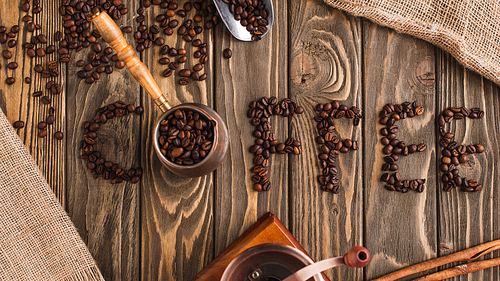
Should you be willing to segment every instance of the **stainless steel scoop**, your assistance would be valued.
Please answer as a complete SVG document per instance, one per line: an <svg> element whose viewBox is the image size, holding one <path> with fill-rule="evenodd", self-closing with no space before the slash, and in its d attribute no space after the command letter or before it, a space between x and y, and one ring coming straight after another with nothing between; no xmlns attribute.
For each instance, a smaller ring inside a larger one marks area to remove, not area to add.
<svg viewBox="0 0 500 281"><path fill-rule="evenodd" d="M228 3L227 3L222 0L214 0L214 3L219 13L222 20L228 29L235 38L242 41L252 41L252 34L248 31L245 26L242 26L240 22L234 18L234 14L230 11L230 7ZM267 30L260 36L263 37L268 33L272 27L274 22L274 12L273 7L272 0L261 0L264 5L266 10L268 14L267 21L268 21Z"/></svg>

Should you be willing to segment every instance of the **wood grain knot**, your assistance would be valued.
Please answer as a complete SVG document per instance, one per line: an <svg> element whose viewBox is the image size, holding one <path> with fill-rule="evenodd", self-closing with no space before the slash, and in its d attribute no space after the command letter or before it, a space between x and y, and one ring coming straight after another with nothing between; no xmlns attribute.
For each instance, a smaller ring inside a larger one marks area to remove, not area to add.
<svg viewBox="0 0 500 281"><path fill-rule="evenodd" d="M442 254L443 252L445 253L450 251L451 249L450 245L449 245L446 243L440 243L439 246L439 250Z"/></svg>
<svg viewBox="0 0 500 281"><path fill-rule="evenodd" d="M312 30L304 40L297 46L292 54L292 58L290 68L290 77L294 85L308 92L332 93L339 92L346 89L346 84L349 84L351 70L352 66L348 57L342 40L332 33L324 30Z"/></svg>
<svg viewBox="0 0 500 281"><path fill-rule="evenodd" d="M297 85L302 85L307 87L314 80L314 76L316 76L316 68L314 64L313 58L308 54L304 52L300 52L293 57L290 73L292 81Z"/></svg>
<svg viewBox="0 0 500 281"><path fill-rule="evenodd" d="M418 81L422 84L428 86L430 86L434 85L435 81L435 64L433 60L429 58L426 58L418 64L416 71L416 76Z"/></svg>

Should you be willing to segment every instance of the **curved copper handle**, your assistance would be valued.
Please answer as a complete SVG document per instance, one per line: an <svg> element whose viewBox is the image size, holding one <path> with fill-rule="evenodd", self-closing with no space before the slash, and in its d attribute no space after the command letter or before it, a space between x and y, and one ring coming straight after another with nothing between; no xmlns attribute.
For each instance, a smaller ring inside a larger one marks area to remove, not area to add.
<svg viewBox="0 0 500 281"><path fill-rule="evenodd" d="M91 21L93 22L103 38L117 53L119 59L125 62L132 75L153 99L163 112L165 112L172 107L171 106L161 92L158 86L147 67L143 64L137 56L134 48L128 44L121 31L112 18L104 11L94 14Z"/></svg>

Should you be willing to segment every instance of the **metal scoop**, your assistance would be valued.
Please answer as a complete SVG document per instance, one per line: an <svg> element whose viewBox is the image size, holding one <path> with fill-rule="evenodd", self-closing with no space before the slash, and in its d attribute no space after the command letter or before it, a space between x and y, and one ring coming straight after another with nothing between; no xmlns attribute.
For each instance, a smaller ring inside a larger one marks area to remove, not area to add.
<svg viewBox="0 0 500 281"><path fill-rule="evenodd" d="M241 24L241 21L235 19L234 14L230 10L230 5L222 0L214 0L214 3L217 9L222 20L228 29L235 38L242 41L252 41L252 34L248 31L247 31L246 27ZM267 18L268 23L266 31L260 36L262 37L264 36L269 32L273 25L274 21L274 12L273 7L272 0L261 0L264 5L268 15Z"/></svg>

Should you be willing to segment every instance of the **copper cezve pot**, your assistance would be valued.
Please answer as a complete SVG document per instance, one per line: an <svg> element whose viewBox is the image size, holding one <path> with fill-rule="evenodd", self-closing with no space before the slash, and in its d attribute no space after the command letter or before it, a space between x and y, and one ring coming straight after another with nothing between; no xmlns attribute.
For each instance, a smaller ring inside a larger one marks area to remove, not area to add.
<svg viewBox="0 0 500 281"><path fill-rule="evenodd" d="M173 107L168 102L161 92L158 86L147 67L143 64L137 56L134 48L128 44L120 29L105 11L96 14L92 16L92 21L101 34L102 38L116 50L119 59L125 62L132 75L139 83L164 113L156 122L153 140L156 154L164 166L172 172L180 176L187 177L198 177L209 173L216 169L222 162L226 154L228 147L228 134L227 129L222 119L213 109L201 104L191 103L183 104ZM158 141L160 126L160 122L167 116L174 113L177 109L197 111L206 121L212 121L214 125L214 139L210 151L203 160L192 165L179 165L169 160L161 153Z"/></svg>

